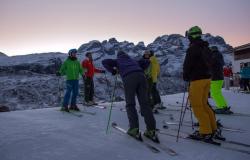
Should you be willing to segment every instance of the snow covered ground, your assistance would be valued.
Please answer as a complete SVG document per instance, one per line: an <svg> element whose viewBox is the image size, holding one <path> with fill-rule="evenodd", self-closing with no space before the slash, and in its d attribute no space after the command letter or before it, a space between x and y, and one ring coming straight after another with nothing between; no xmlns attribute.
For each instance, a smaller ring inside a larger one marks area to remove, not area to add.
<svg viewBox="0 0 250 160"><path fill-rule="evenodd" d="M204 144L182 139L181 138L177 144L176 139L177 138L159 134L161 143L174 149L179 154L176 156L171 156L162 151L159 153L153 153L143 145L113 129L107 135L105 132L108 116L108 109L91 108L87 108L87 111L96 112L96 116L85 114L81 117L73 116L59 111L59 108L46 108L41 109L29 110L0 113L0 159L3 160L90 160L104 159L111 160L164 160L168 159L179 160L183 159L188 160L245 160L250 159L250 155L220 148L212 145ZM224 115L216 117L226 126L243 129L245 133L231 132L222 132L228 140L232 140L250 144L250 124L249 126L250 117ZM223 91L233 111L240 113L250 114L250 107L249 109L250 98L250 94L235 93L231 91ZM118 102L114 104L111 121L115 121L120 125L127 129L128 121L125 112L122 112L118 109L124 107L124 102ZM169 108L174 108L178 109L181 104L183 94L162 96L164 103ZM157 121L157 127L162 130L162 120L171 121L169 116L160 114L155 116ZM175 121L179 119L180 111L161 111L167 113L172 113ZM192 132L191 127L182 127L181 130L187 132ZM185 117L185 121L190 121L190 112L188 111ZM141 130L145 129L142 117L140 117ZM170 126L170 129L174 129L178 126ZM170 132L169 129L165 129L166 132ZM250 147L244 149L250 151ZM84 106L80 106L82 110Z"/></svg>

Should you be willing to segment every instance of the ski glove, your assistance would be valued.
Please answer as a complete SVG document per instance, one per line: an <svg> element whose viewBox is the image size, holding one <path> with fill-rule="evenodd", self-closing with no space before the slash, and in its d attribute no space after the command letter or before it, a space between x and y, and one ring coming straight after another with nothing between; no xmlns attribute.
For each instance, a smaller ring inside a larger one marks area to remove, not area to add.
<svg viewBox="0 0 250 160"><path fill-rule="evenodd" d="M116 75L118 73L117 69L115 69L112 71L112 75Z"/></svg>

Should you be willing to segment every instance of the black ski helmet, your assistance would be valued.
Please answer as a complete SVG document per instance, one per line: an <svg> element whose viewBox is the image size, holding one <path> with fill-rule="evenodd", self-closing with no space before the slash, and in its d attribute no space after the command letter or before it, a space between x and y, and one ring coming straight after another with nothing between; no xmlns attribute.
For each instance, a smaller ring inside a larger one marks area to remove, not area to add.
<svg viewBox="0 0 250 160"><path fill-rule="evenodd" d="M77 53L77 49L70 49L68 53L69 56L72 56L72 54L76 54Z"/></svg>

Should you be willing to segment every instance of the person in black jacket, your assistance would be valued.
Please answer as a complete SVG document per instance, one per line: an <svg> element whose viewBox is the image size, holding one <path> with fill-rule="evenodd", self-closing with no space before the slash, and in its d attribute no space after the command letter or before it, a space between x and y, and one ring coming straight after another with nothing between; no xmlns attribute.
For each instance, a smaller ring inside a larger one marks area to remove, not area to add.
<svg viewBox="0 0 250 160"><path fill-rule="evenodd" d="M217 130L217 126L215 116L212 109L208 105L208 95L210 87L211 75L211 54L210 50L208 46L208 42L201 40L202 31L199 26L195 26L190 28L186 33L190 42L190 44L186 54L183 66L183 80L190 82L189 91L189 97L193 112L196 117L198 121L200 126L198 131L196 131L189 137L198 140L202 140L206 142L210 142L213 141L213 136Z"/></svg>
<svg viewBox="0 0 250 160"><path fill-rule="evenodd" d="M225 63L224 62L223 55L221 54L216 46L215 46L210 47L210 48L212 52L212 72L211 91L211 96L215 102L216 106L215 113L220 114L231 114L233 113L228 106L226 101L222 93L222 89L224 77L223 72L223 67Z"/></svg>

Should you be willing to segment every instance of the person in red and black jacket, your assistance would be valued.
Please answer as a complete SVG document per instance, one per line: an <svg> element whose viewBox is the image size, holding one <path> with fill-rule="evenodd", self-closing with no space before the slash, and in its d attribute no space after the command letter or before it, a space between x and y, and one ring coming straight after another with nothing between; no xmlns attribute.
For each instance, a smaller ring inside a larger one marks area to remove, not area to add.
<svg viewBox="0 0 250 160"><path fill-rule="evenodd" d="M82 67L86 69L86 71L83 76L84 82L84 89L85 101L86 105L96 105L96 104L93 99L94 95L94 85L93 78L95 73L105 73L105 70L103 70L95 68L94 64L93 63L92 53L90 52L85 53L86 59L82 61Z"/></svg>
<svg viewBox="0 0 250 160"><path fill-rule="evenodd" d="M228 64L227 67L226 65L223 69L224 79L224 86L225 90L229 90L230 86L230 76L231 78L233 74L232 69Z"/></svg>

